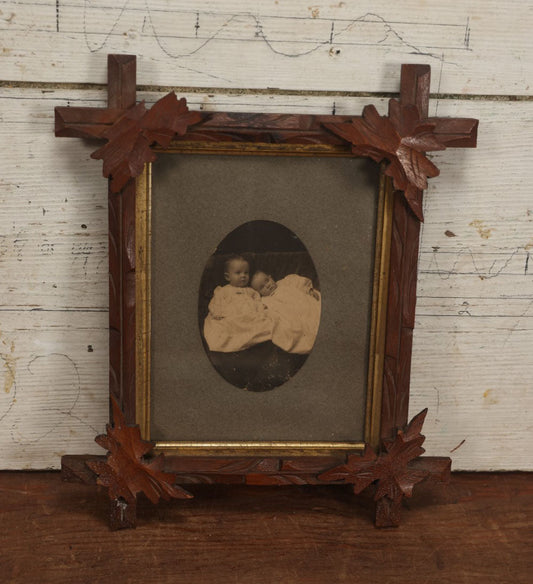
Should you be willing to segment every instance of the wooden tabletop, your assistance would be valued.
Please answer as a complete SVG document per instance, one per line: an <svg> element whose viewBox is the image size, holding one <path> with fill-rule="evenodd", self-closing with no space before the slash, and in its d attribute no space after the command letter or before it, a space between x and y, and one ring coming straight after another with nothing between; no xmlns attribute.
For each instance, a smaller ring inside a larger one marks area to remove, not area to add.
<svg viewBox="0 0 533 584"><path fill-rule="evenodd" d="M126 584L140 582L174 583L244 583L248 584L297 583L430 583L523 584L533 582L533 474L455 473L450 485L421 484L404 510L401 528L376 530L372 524L372 502L368 496L354 498L347 487L195 487L196 499L155 505L140 501L138 529L110 532L107 523L107 501L105 493L92 486L62 483L58 472L0 473L0 512L2 529L0 539L0 580L4 583L57 583L61 582Z"/></svg>

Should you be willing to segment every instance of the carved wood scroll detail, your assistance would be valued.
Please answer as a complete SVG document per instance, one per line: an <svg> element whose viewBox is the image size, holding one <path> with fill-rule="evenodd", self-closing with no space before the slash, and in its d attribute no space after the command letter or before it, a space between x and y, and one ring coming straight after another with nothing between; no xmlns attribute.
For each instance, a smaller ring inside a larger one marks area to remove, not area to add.
<svg viewBox="0 0 533 584"><path fill-rule="evenodd" d="M177 99L175 93L171 92L156 102L150 110L146 110L145 103L141 102L129 109L114 122L112 126L100 136L108 141L104 146L91 154L92 158L103 160L103 173L105 177L110 178L110 188L113 193L119 193L130 179L140 175L146 162L155 162L156 156L151 149L151 145L156 143L163 147L167 147L175 135L185 135L189 126L199 122L203 118L199 112L190 112L187 106L185 98Z"/></svg>
<svg viewBox="0 0 533 584"><path fill-rule="evenodd" d="M353 485L354 494L358 494L372 483L377 482L374 498L377 502L386 497L390 502L396 503L404 497L411 497L414 486L426 478L429 474L429 470L417 468L410 468L408 464L426 451L422 447L425 437L420 433L427 413L426 408L413 418L404 430L399 430L395 438L383 441L384 450L378 455L370 446L366 446L363 455L349 455L345 464L333 468L319 475L319 479L327 482L338 481Z"/></svg>
<svg viewBox="0 0 533 584"><path fill-rule="evenodd" d="M426 151L443 150L447 147L435 130L438 123L422 119L416 105L402 105L393 98L389 102L389 116L381 116L373 105L369 105L364 108L362 116L343 123L325 123L325 127L352 144L352 154L359 156L367 156L379 163L386 158L389 162L385 174L392 177L395 189L402 191L410 207L419 220L423 221L422 204L420 191L427 188L427 178L438 176L440 171L425 155Z"/></svg>
<svg viewBox="0 0 533 584"><path fill-rule="evenodd" d="M113 425L107 425L107 434L97 436L95 440L99 445L108 450L106 461L88 461L86 465L98 475L97 483L108 488L110 499L134 505L138 493L143 492L153 503L157 503L161 498L168 500L172 498L186 499L194 497L181 487L174 485L175 475L164 471L164 454L150 459L148 457L154 446L152 442L148 442L141 439L139 426L127 426L123 413L116 400L112 399Z"/></svg>

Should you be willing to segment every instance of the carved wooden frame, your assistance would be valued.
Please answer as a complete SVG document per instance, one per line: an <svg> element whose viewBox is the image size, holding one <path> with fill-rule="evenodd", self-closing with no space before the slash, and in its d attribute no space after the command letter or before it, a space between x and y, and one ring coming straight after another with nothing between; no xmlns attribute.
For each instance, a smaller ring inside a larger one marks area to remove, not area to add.
<svg viewBox="0 0 533 584"><path fill-rule="evenodd" d="M154 502L162 498L189 498L193 496L178 485L202 482L240 483L249 485L350 484L355 493L374 484L377 526L398 526L402 497L411 496L414 485L429 476L444 481L450 472L450 458L423 457L421 430L426 409L408 423L409 377L415 311L419 231L422 214L422 194L428 179L440 172L424 153L449 147L476 147L477 120L457 118L428 118L430 67L425 65L403 65L399 100L390 99L388 116L380 116L373 105L365 107L362 116L342 116L206 113L189 111L185 99L178 100L172 92L160 100L149 110L136 101L136 57L110 54L108 61L108 85L109 103L107 108L56 108L56 136L105 139L106 144L91 156L103 160L103 175L109 178L110 350L110 392L113 414L106 434L95 439L108 451L107 457L87 456L64 456L61 463L65 479L99 483L109 488L112 528L135 527L137 493L143 492ZM138 373L136 330L139 314L136 291L136 179L160 148L165 149L175 140L193 144L197 148L223 144L227 151L252 145L256 150L312 151L369 157L376 161L386 161L385 173L393 182L390 258L379 430L380 440L359 451L328 455L278 456L274 451L264 456L153 456L153 443L142 439L137 421L136 377Z"/></svg>

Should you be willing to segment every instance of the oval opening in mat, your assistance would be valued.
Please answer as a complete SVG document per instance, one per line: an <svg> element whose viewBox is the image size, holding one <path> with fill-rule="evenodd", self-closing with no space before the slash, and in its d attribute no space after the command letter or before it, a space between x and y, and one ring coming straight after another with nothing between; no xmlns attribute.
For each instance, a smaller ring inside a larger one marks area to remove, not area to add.
<svg viewBox="0 0 533 584"><path fill-rule="evenodd" d="M257 220L244 223L229 233L218 245L213 255L208 258L201 280L198 305L199 325L206 354L219 374L234 386L251 391L266 391L281 386L292 378L304 364L313 347L318 331L321 312L321 297L318 276L312 259L302 241L291 230L277 222Z"/></svg>

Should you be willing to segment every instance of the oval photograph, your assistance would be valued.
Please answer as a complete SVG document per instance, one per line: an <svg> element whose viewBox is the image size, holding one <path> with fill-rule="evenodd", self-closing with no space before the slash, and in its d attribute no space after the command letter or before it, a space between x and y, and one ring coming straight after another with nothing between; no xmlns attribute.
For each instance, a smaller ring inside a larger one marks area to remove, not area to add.
<svg viewBox="0 0 533 584"><path fill-rule="evenodd" d="M214 253L207 261L201 280L199 295L199 326L206 353L217 372L232 385L251 391L267 391L282 385L295 375L305 362L313 347L318 331L321 313L321 297L318 276L313 262L305 246L293 231L273 221L256 220L243 224L228 234L219 244Z"/></svg>

